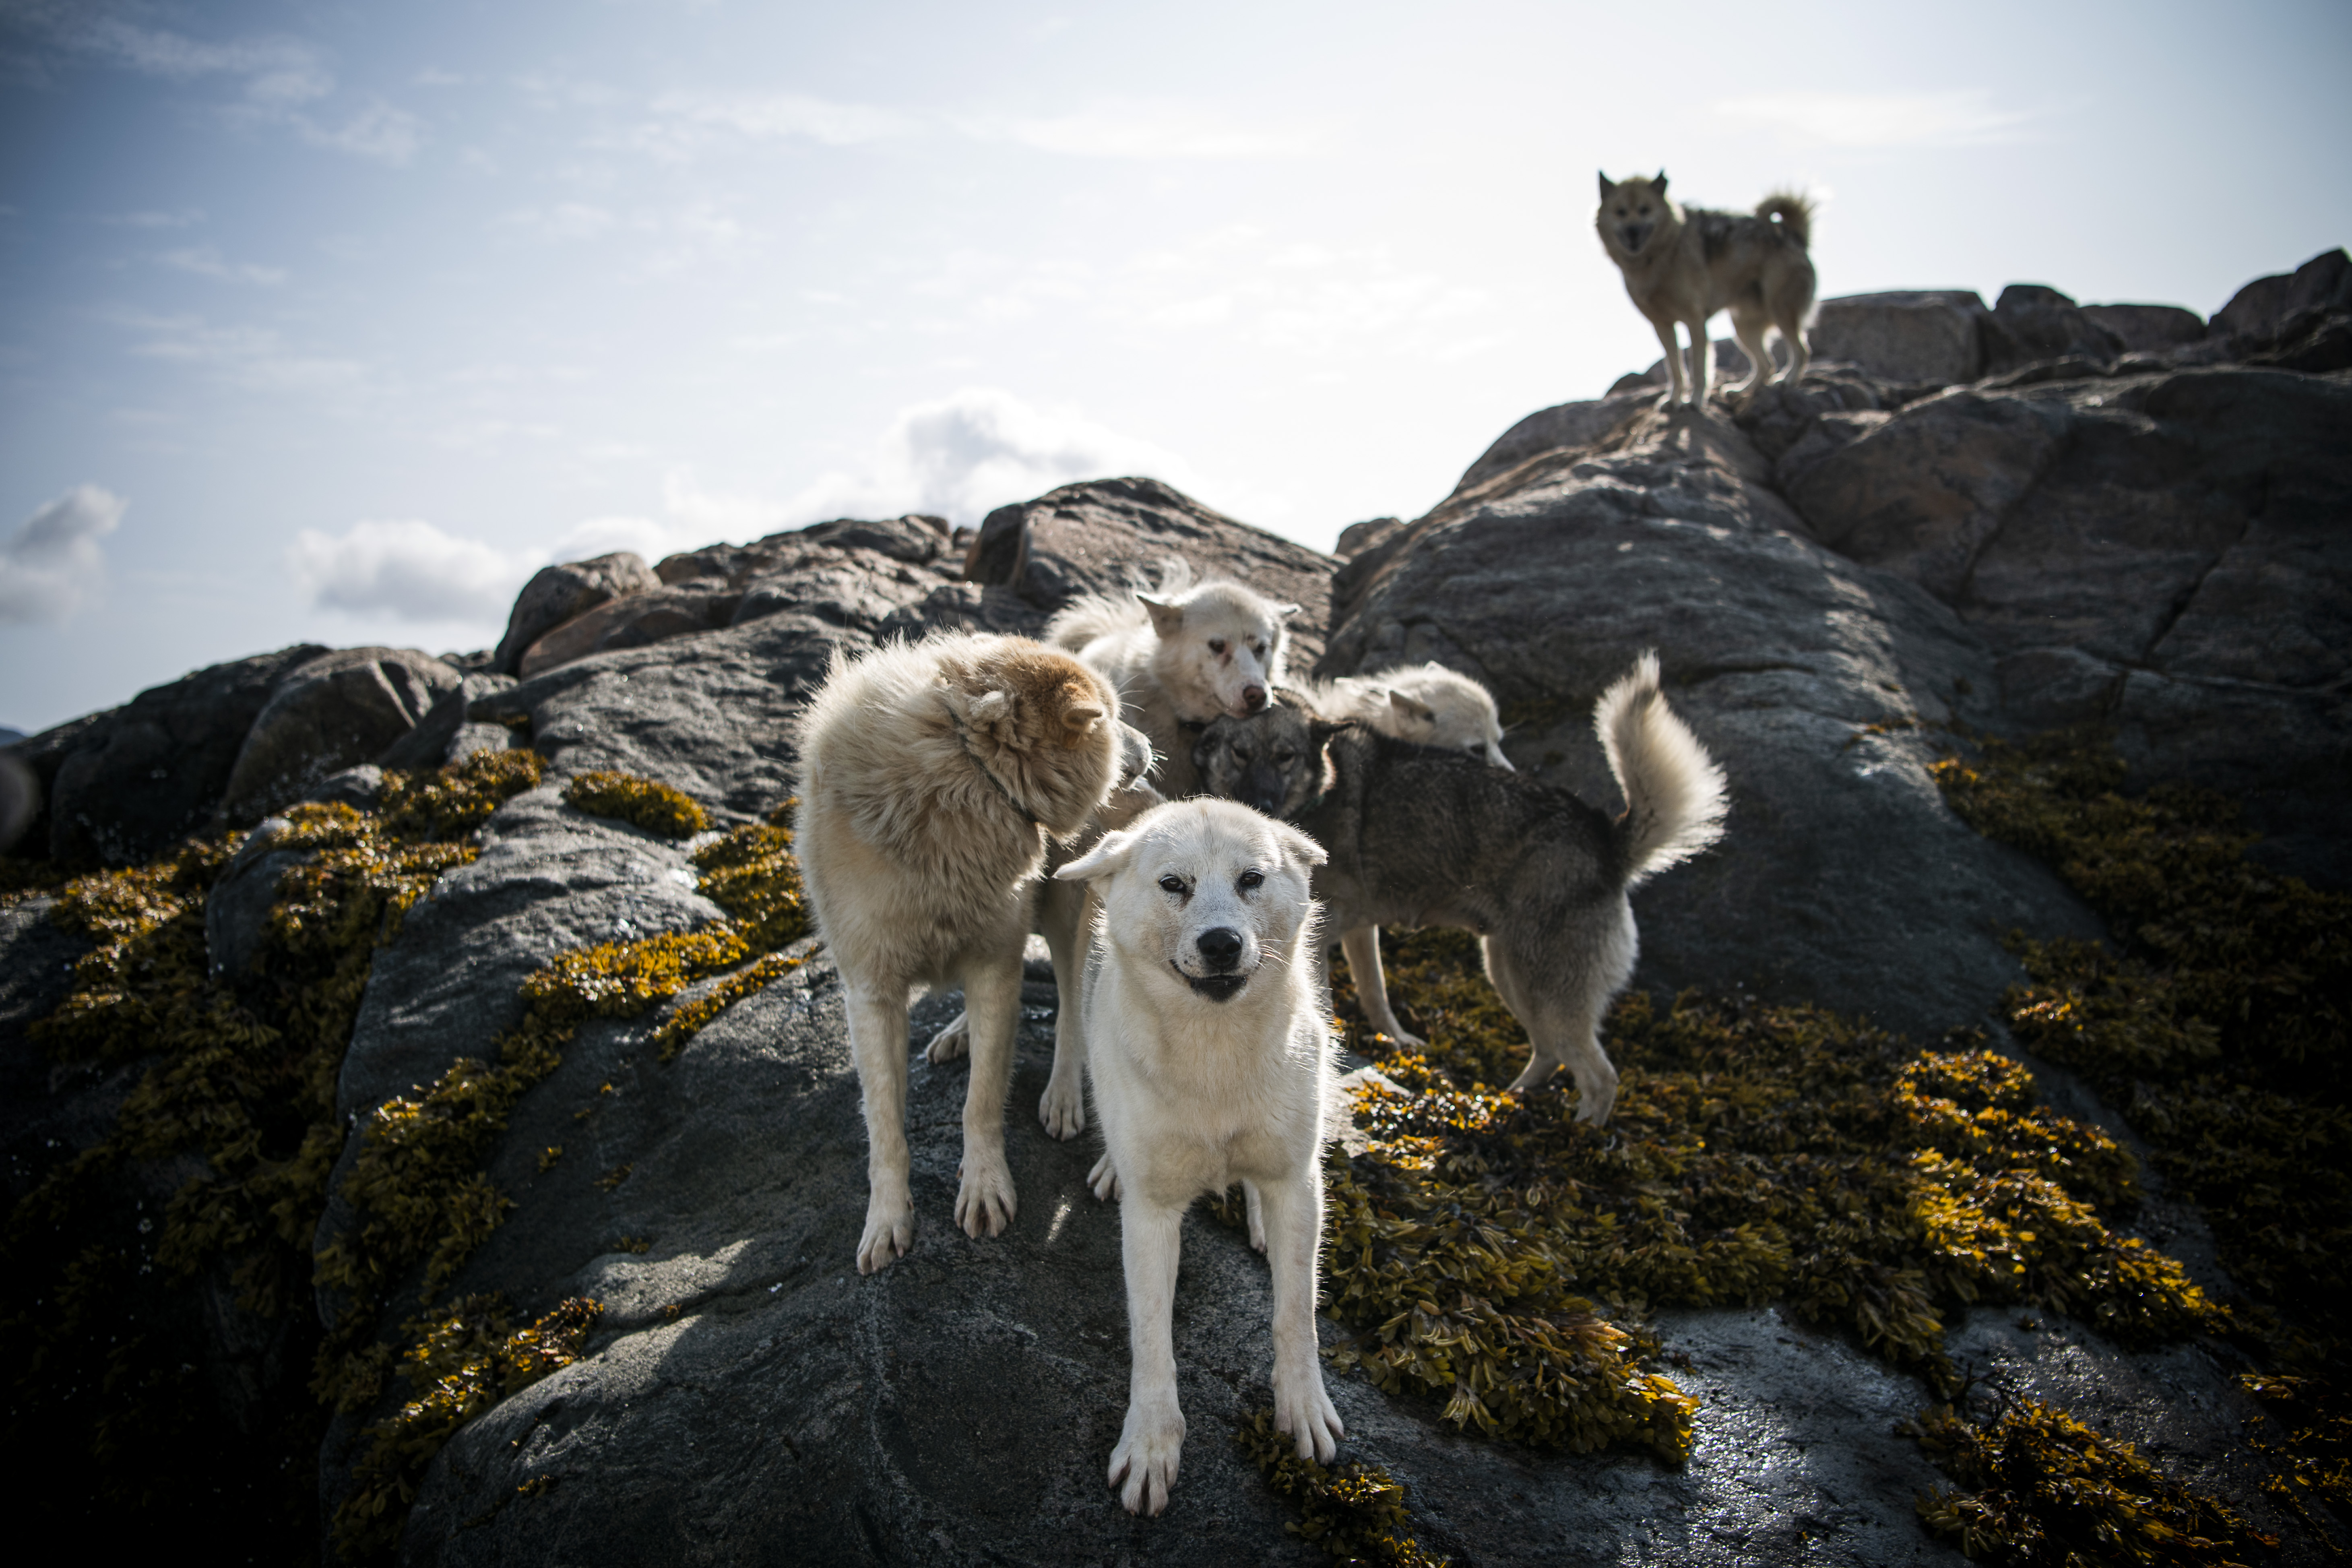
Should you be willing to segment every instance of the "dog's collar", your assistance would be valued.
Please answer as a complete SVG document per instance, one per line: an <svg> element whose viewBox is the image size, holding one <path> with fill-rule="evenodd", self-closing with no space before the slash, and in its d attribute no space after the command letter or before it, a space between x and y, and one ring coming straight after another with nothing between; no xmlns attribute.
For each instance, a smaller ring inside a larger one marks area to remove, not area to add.
<svg viewBox="0 0 2352 1568"><path fill-rule="evenodd" d="M972 744L968 727L950 706L949 712L960 742L983 779L990 783L1005 801L1032 826L1043 827L1044 824L995 774Z"/></svg>

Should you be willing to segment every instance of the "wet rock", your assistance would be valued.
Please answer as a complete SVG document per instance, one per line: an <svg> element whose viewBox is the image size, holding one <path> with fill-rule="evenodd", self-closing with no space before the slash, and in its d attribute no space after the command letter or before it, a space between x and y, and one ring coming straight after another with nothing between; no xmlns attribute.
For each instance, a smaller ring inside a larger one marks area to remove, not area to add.
<svg viewBox="0 0 2352 1568"><path fill-rule="evenodd" d="M222 812L229 822L243 825L299 799L322 779L347 767L373 760L425 718L443 694L458 690L464 679L454 668L417 650L368 647L341 650L307 661L281 677L245 740L223 793Z"/></svg>
<svg viewBox="0 0 2352 1568"><path fill-rule="evenodd" d="M284 675L330 651L306 644L214 666L141 693L125 706L82 718L35 736L14 748L42 784L47 826L37 820L27 837L46 837L48 855L68 863L142 863L214 819L251 730Z"/></svg>
<svg viewBox="0 0 2352 1568"><path fill-rule="evenodd" d="M508 628L494 653L491 668L498 673L514 675L526 650L548 632L614 597L649 591L663 584L640 556L629 552L618 552L580 562L562 563L542 568L525 584L511 611Z"/></svg>

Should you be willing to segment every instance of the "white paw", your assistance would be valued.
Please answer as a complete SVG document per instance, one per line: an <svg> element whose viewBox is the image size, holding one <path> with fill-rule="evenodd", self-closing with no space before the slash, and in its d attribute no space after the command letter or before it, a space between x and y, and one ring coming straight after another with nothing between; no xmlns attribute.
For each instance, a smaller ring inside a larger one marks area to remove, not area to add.
<svg viewBox="0 0 2352 1568"><path fill-rule="evenodd" d="M1172 1399L1164 1404L1129 1405L1120 1439L1108 1466L1108 1484L1119 1489L1122 1502L1129 1512L1156 1516L1162 1511L1177 1477L1186 1426Z"/></svg>
<svg viewBox="0 0 2352 1568"><path fill-rule="evenodd" d="M1119 1197L1119 1184L1116 1171L1113 1167L1109 1154L1107 1151L1097 1161L1088 1173L1087 1180L1097 1201L1113 1201Z"/></svg>
<svg viewBox="0 0 2352 1568"><path fill-rule="evenodd" d="M1275 1388L1276 1428L1296 1437L1297 1456L1328 1465L1336 1453L1338 1440L1344 1436L1344 1426L1327 1394L1318 1367L1310 1366L1305 1375L1289 1378L1277 1375Z"/></svg>
<svg viewBox="0 0 2352 1568"><path fill-rule="evenodd" d="M925 1055L928 1062L935 1066L965 1057L969 1049L969 1026L967 1014L960 1013L936 1033L927 1046Z"/></svg>
<svg viewBox="0 0 2352 1568"><path fill-rule="evenodd" d="M1376 1028L1376 1032L1384 1035L1400 1046L1407 1049L1417 1050L1425 1047L1427 1043L1423 1038L1411 1033L1398 1024L1385 1028Z"/></svg>
<svg viewBox="0 0 2352 1568"><path fill-rule="evenodd" d="M1083 1089L1076 1086L1065 1087L1055 1080L1050 1080L1039 1104L1040 1119L1049 1134L1058 1140L1067 1140L1082 1132L1087 1123Z"/></svg>
<svg viewBox="0 0 2352 1568"><path fill-rule="evenodd" d="M877 1189L870 1194L866 1221L857 1251L857 1267L861 1275L871 1274L908 1252L915 1223L910 1199L904 1192L888 1193Z"/></svg>
<svg viewBox="0 0 2352 1568"><path fill-rule="evenodd" d="M992 1159L967 1157L960 1184L955 1210L956 1219L968 1236L976 1238L984 1234L992 1237L1001 1235L1016 1212L1014 1185L1001 1155Z"/></svg>

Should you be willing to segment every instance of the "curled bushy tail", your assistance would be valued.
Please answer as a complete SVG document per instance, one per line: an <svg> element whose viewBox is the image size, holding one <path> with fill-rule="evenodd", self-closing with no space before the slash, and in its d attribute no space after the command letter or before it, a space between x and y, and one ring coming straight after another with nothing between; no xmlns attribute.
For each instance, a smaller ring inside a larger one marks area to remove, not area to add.
<svg viewBox="0 0 2352 1568"><path fill-rule="evenodd" d="M1767 221L1777 219L1783 232L1794 239L1800 247L1809 247L1811 223L1816 210L1813 203L1804 195L1793 192L1779 191L1769 195L1755 208L1755 216Z"/></svg>
<svg viewBox="0 0 2352 1568"><path fill-rule="evenodd" d="M1660 667L1654 652L1644 652L1631 671L1609 688L1595 705L1595 727L1612 771L1629 806L1618 827L1625 856L1629 889L1700 852L1719 839L1727 805L1725 776L1690 730L1668 707L1660 689Z"/></svg>
<svg viewBox="0 0 2352 1568"><path fill-rule="evenodd" d="M1040 638L1049 646L1076 653L1101 637L1149 624L1149 615L1134 596L1134 591L1150 592L1162 599L1181 593L1194 584L1191 563L1172 556L1162 560L1156 584L1132 566L1128 573L1133 591L1116 595L1088 594L1072 601L1050 619Z"/></svg>

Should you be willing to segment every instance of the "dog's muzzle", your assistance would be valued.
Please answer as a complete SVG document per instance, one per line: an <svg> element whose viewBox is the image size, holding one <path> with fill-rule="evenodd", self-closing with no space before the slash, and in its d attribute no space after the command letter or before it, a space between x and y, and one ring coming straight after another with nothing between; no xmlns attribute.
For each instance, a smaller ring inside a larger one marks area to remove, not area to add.
<svg viewBox="0 0 2352 1568"><path fill-rule="evenodd" d="M1639 253L1654 231L1654 225L1626 225L1620 227L1621 242L1628 253Z"/></svg>
<svg viewBox="0 0 2352 1568"><path fill-rule="evenodd" d="M1238 782L1234 798L1269 816L1280 817L1285 804L1286 784L1281 772L1269 759L1253 760Z"/></svg>
<svg viewBox="0 0 2352 1568"><path fill-rule="evenodd" d="M1195 993L1219 1002L1229 1000L1246 984L1248 975L1237 972L1245 947L1240 932L1229 927L1219 927L1202 932L1195 942L1196 949L1212 973L1197 977L1175 966Z"/></svg>

